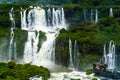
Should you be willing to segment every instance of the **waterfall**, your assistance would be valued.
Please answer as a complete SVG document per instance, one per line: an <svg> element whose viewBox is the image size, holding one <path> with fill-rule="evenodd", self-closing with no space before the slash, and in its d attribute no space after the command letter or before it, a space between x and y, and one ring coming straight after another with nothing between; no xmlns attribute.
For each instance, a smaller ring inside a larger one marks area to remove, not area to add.
<svg viewBox="0 0 120 80"><path fill-rule="evenodd" d="M8 57L9 55L8 59L10 62L13 58L13 60L17 60L16 46L16 43L14 39L14 35L15 23L13 11L13 8L11 8L11 10L9 12L10 19L12 24L11 27L10 32L11 30L10 37L9 50L9 54Z"/></svg>
<svg viewBox="0 0 120 80"><path fill-rule="evenodd" d="M72 43L70 38L69 40L69 68L72 69L76 69L74 67L72 55Z"/></svg>
<svg viewBox="0 0 120 80"><path fill-rule="evenodd" d="M105 48L106 48L104 44L104 55L105 60L104 63L106 63L108 67L106 68L109 70L114 70L116 67L115 63L116 65L115 60L116 62L115 57L116 59L115 55L116 57L115 52L115 45L113 40L111 40L109 44L109 49L107 50L109 50L107 55L106 53L106 49Z"/></svg>
<svg viewBox="0 0 120 80"><path fill-rule="evenodd" d="M113 16L113 12L112 8L110 8L109 15L111 18Z"/></svg>
<svg viewBox="0 0 120 80"><path fill-rule="evenodd" d="M72 42L71 42L71 39L69 39L69 67L70 69L77 70L79 69L79 57L80 57L80 54L78 48L77 40L74 41L74 48L72 48ZM73 49L73 52L72 52ZM74 52L74 53L73 52ZM72 57L73 56L73 57Z"/></svg>
<svg viewBox="0 0 120 80"><path fill-rule="evenodd" d="M20 13L21 14L21 28L22 28L22 30L24 30L27 29L27 24L26 24L26 10L24 10L21 8L22 11ZM22 11L23 11L23 12Z"/></svg>
<svg viewBox="0 0 120 80"><path fill-rule="evenodd" d="M30 7L31 9L32 10L28 11L28 15L25 9L24 11L23 8L20 13L21 13L21 28L22 30L26 30L28 32L28 36L27 40L25 44L24 51L24 56L23 56L25 64L26 63L31 63L39 66L42 65L49 65L50 63L54 63L55 61L55 40L56 38L59 34L60 29L64 28L67 29L67 26L65 22L64 12L63 8L59 8L55 9L55 8L50 9L50 7L47 11L39 7ZM38 45L40 40L39 39L40 34L39 33L40 31L44 32L46 37L46 39L42 44L40 48L41 49L38 49Z"/></svg>
<svg viewBox="0 0 120 80"><path fill-rule="evenodd" d="M37 41L36 43L37 39L35 32L28 31L28 35L27 42L25 43L24 56L24 61L27 63L29 63L33 61L33 50L35 51L34 54L36 54L36 52L37 48L33 46L35 45L32 44L37 43L36 46L38 45ZM39 36L39 33L38 34ZM34 47L35 48L33 48L33 47ZM27 57L26 58L26 56L27 56Z"/></svg>
<svg viewBox="0 0 120 80"><path fill-rule="evenodd" d="M96 9L95 21L96 24L98 21L98 10Z"/></svg>
<svg viewBox="0 0 120 80"><path fill-rule="evenodd" d="M50 7L47 11L48 15L46 16L48 17L47 20L48 18L47 23L48 23L47 26L51 26L50 22L51 24L51 11Z"/></svg>
<svg viewBox="0 0 120 80"><path fill-rule="evenodd" d="M113 41L111 39L109 46L109 53L107 54L108 60L108 64L107 62L108 68L109 69L110 69L114 70L115 68L115 46Z"/></svg>
<svg viewBox="0 0 120 80"><path fill-rule="evenodd" d="M78 70L79 68L79 60L80 54L78 48L77 40L75 40L74 43L74 64L75 70Z"/></svg>
<svg viewBox="0 0 120 80"><path fill-rule="evenodd" d="M13 12L13 8L14 10L13 6L9 12L9 16L12 23L11 28L14 28L15 30L15 22L14 17L15 19Z"/></svg>
<svg viewBox="0 0 120 80"><path fill-rule="evenodd" d="M88 20L87 19L86 13L86 9L83 9L84 21Z"/></svg>
<svg viewBox="0 0 120 80"><path fill-rule="evenodd" d="M93 21L93 9L91 9L90 20Z"/></svg>
<svg viewBox="0 0 120 80"><path fill-rule="evenodd" d="M104 46L104 53L103 51L104 55L103 54L104 57L104 63L107 64L107 60L106 49L106 43Z"/></svg>

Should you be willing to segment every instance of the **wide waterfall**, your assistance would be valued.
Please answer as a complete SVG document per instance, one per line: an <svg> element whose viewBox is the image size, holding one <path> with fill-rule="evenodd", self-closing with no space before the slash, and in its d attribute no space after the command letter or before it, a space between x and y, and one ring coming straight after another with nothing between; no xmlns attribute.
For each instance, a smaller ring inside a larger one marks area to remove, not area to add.
<svg viewBox="0 0 120 80"><path fill-rule="evenodd" d="M21 28L22 30L26 30L28 32L28 36L27 40L25 44L24 52L24 56L23 56L25 64L26 63L31 63L39 66L42 65L47 65L51 63L54 63L55 61L55 40L56 38L59 34L60 29L64 28L67 29L67 26L65 22L64 12L63 8L59 8L55 9L56 8L50 8L46 10L43 9L39 7L34 7L30 6L31 10L30 11L29 10L27 15L27 11L28 10L25 10L21 8ZM38 49L39 40L40 42L39 38L40 36L39 31L41 31L45 33L46 39L42 44L39 50L39 47Z"/></svg>
<svg viewBox="0 0 120 80"><path fill-rule="evenodd" d="M11 27L10 32L11 30L10 37L9 48L9 52L8 59L9 61L13 60L17 60L16 46L16 41L15 43L14 35L15 23L13 11L13 9L12 7L9 13L10 19L12 24Z"/></svg>
<svg viewBox="0 0 120 80"><path fill-rule="evenodd" d="M109 49L107 50L109 50L107 55L106 51L107 53L106 49L106 45L104 45L104 63L107 64L108 67L107 68L108 70L112 70L116 69L116 64L115 66L116 62L115 64L116 60L115 49L115 45L112 39L109 44Z"/></svg>

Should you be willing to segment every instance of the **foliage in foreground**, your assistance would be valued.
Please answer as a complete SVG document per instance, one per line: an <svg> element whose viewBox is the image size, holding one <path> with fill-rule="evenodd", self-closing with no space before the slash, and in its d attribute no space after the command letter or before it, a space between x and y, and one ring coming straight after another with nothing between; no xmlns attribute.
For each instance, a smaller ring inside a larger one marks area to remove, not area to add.
<svg viewBox="0 0 120 80"><path fill-rule="evenodd" d="M89 75L93 73L94 72L93 69L89 69L87 70L86 71L86 75Z"/></svg>
<svg viewBox="0 0 120 80"><path fill-rule="evenodd" d="M0 63L0 80L27 80L31 77L37 76L38 77L42 76L43 78L43 80L47 80L50 76L50 71L47 69L41 66L39 67L34 65L26 64L16 64L15 62L11 61L12 62L4 63Z"/></svg>
<svg viewBox="0 0 120 80"><path fill-rule="evenodd" d="M92 78L92 80L97 80L97 78Z"/></svg>

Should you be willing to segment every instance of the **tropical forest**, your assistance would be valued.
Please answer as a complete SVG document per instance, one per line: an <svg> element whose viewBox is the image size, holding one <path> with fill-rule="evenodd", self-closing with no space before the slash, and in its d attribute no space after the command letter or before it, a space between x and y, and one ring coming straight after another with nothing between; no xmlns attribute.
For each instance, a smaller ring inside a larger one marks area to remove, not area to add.
<svg viewBox="0 0 120 80"><path fill-rule="evenodd" d="M120 0L0 0L0 80L120 80Z"/></svg>

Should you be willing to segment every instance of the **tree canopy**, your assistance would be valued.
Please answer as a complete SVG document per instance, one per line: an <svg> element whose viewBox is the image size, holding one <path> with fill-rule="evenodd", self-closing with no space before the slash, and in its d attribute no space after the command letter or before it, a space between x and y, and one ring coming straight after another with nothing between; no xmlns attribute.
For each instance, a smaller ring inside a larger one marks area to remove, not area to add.
<svg viewBox="0 0 120 80"><path fill-rule="evenodd" d="M36 3L50 5L51 4L52 5L56 5L69 4L69 3L81 5L88 6L111 6L118 5L119 7L120 3L120 0L0 0L0 2L4 2L17 3L26 3L30 4L33 3L31 4Z"/></svg>

